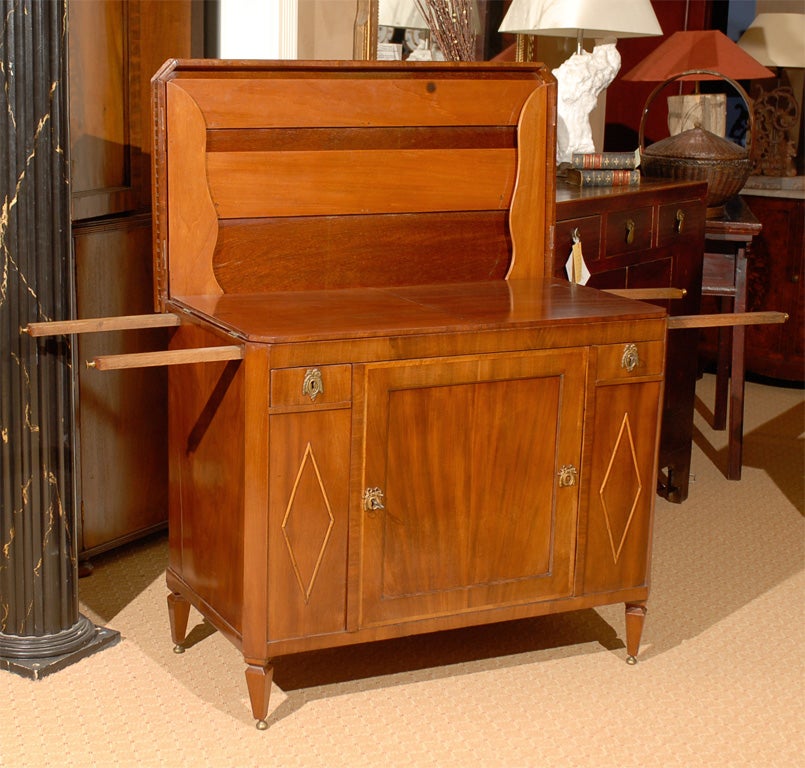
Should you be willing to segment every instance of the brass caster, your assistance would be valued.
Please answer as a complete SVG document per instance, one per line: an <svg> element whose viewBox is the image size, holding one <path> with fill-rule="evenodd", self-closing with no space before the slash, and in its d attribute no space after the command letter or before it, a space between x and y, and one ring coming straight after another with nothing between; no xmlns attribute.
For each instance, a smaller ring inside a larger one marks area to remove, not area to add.
<svg viewBox="0 0 805 768"><path fill-rule="evenodd" d="M176 654L182 654L185 652L185 648L178 644L173 647L173 652Z"/></svg>
<svg viewBox="0 0 805 768"><path fill-rule="evenodd" d="M269 727L268 726L267 722L264 720L258 720L256 723L256 728L259 730L265 730Z"/></svg>
<svg viewBox="0 0 805 768"><path fill-rule="evenodd" d="M635 665L637 664L637 660L635 656L631 655L629 655L626 660L626 663L630 665Z"/></svg>

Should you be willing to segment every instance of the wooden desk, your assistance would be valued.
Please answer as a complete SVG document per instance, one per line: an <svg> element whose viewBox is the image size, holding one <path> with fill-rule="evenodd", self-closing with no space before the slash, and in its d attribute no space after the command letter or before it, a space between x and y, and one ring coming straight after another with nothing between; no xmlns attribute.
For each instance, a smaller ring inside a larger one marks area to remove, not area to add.
<svg viewBox="0 0 805 768"><path fill-rule="evenodd" d="M191 604L242 651L253 716L265 728L273 658L290 653L624 602L627 654L636 656L646 609L667 320L665 309L552 279L555 84L541 64L254 63L169 62L155 78L156 270L159 305L180 320L165 358L177 362L169 370L170 553L167 575L172 638L181 651Z"/></svg>
<svg viewBox="0 0 805 768"><path fill-rule="evenodd" d="M753 239L760 233L762 227L740 195L727 200L723 217L707 220L705 228L705 247L702 284L702 295L716 297L721 311L744 312L747 307L747 267ZM744 399L744 373L745 325L722 327L718 329L716 373L716 390L713 425L715 429L724 429L727 424L727 410L729 410L728 441L728 462L726 476L730 479L739 480L741 476Z"/></svg>

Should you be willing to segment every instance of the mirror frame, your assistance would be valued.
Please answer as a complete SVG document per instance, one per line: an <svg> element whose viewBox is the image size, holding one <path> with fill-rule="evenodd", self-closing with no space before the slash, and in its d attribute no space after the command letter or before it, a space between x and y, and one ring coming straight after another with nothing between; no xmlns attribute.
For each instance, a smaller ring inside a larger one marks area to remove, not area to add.
<svg viewBox="0 0 805 768"><path fill-rule="evenodd" d="M356 0L356 17L354 27L353 50L353 59L360 60L373 60L377 58L377 41L379 14L378 9L380 0ZM521 35L516 35L515 61L535 61L535 44L533 35Z"/></svg>
<svg viewBox="0 0 805 768"><path fill-rule="evenodd" d="M371 60L376 58L377 48L378 8L378 0L357 0L357 7L353 43L353 58L359 60Z"/></svg>

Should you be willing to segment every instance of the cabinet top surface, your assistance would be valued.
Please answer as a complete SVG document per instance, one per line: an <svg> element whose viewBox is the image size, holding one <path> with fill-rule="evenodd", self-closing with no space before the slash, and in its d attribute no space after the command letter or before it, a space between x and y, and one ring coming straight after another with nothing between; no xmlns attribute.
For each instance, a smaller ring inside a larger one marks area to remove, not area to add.
<svg viewBox="0 0 805 768"><path fill-rule="evenodd" d="M469 283L423 285L389 288L369 288L260 294L232 294L179 297L175 305L249 341L265 343L282 343L440 333L458 333L605 322L632 322L664 318L666 310L657 306L618 297L558 280L525 279L504 281L498 280Z"/></svg>
<svg viewBox="0 0 805 768"><path fill-rule="evenodd" d="M609 187L605 186L581 186L569 183L560 179L557 183L556 192L556 202L559 207L558 214L561 219L562 205L571 207L574 202L590 201L595 200L597 204L605 204L608 199L619 200L628 200L638 196L660 200L664 197L677 200L684 196L690 198L705 197L707 186L705 182L698 182L643 179L639 184Z"/></svg>

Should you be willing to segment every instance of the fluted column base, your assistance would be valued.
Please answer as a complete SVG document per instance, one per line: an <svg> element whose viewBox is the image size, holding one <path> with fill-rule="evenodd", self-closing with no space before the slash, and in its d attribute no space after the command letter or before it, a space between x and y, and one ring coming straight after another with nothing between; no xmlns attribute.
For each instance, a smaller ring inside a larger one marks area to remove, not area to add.
<svg viewBox="0 0 805 768"><path fill-rule="evenodd" d="M40 679L49 674L60 670L102 649L116 644L120 639L120 632L96 626L83 615L79 615L78 620L74 626L55 634L36 636L11 635L0 632L0 669L4 669L32 679Z"/></svg>

